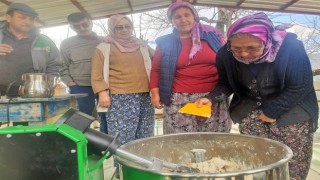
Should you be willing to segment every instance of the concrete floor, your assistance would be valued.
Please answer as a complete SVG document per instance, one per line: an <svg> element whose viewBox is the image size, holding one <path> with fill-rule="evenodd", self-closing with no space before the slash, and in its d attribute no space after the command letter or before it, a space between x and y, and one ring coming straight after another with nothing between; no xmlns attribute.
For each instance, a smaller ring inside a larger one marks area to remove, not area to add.
<svg viewBox="0 0 320 180"><path fill-rule="evenodd" d="M315 133L314 140L313 153L313 157L310 170L308 175L307 180L319 180L320 178L320 129ZM112 157L104 161L104 179L107 180L117 180L117 178L113 177L113 176L115 169L113 166L113 159ZM162 135L163 130L162 129L162 121L161 119L155 121L155 135ZM237 126L233 126L231 133L239 133L238 130Z"/></svg>

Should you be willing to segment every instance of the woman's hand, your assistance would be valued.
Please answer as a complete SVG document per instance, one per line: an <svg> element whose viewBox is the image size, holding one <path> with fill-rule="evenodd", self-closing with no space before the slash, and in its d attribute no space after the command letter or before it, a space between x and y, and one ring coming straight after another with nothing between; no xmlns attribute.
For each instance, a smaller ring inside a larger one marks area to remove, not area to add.
<svg viewBox="0 0 320 180"><path fill-rule="evenodd" d="M151 89L151 103L153 107L159 109L163 108L163 104L161 103L159 93L159 88L155 88Z"/></svg>
<svg viewBox="0 0 320 180"><path fill-rule="evenodd" d="M274 119L270 118L265 115L264 115L263 111L259 116L258 118L262 121L265 122L269 123L273 123L276 122L276 119Z"/></svg>
<svg viewBox="0 0 320 180"><path fill-rule="evenodd" d="M201 105L205 105L212 106L212 102L207 98L202 98L197 100L196 99L195 104L198 105L196 106L200 108L201 107L203 106Z"/></svg>
<svg viewBox="0 0 320 180"><path fill-rule="evenodd" d="M111 104L111 102L108 90L103 91L99 92L99 102L98 102L100 106L105 108L109 108Z"/></svg>

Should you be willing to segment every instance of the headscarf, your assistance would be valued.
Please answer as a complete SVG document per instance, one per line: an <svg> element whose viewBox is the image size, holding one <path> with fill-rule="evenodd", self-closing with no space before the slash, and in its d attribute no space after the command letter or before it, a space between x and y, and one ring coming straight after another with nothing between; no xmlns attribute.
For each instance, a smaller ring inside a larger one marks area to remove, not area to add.
<svg viewBox="0 0 320 180"><path fill-rule="evenodd" d="M213 32L217 35L218 35L221 40L222 35L221 34L218 30L211 26L205 25L200 23L200 19L197 11L196 10L190 3L186 2L174 2L176 3L172 3L169 7L167 13L168 20L172 23L172 16L174 11L179 8L184 7L189 8L193 14L195 19L195 22L191 31L191 36L193 45L189 54L189 59L192 59L198 51L200 51L202 48L200 40L200 31L207 32Z"/></svg>
<svg viewBox="0 0 320 180"><path fill-rule="evenodd" d="M266 62L271 62L275 61L275 58L286 35L285 27L281 26L274 27L271 21L265 13L257 13L252 15L246 16L239 19L230 26L227 33L227 37L228 39L234 35L240 33L247 33L256 37L257 37L263 41L265 47L263 53L259 58L255 59L250 62L246 62L239 58L235 57L235 59L243 63L252 63L256 64Z"/></svg>
<svg viewBox="0 0 320 180"><path fill-rule="evenodd" d="M111 16L108 20L108 30L109 34L104 40L104 42L108 43L113 44L121 51L119 52L133 52L139 49L140 47L148 45L145 42L133 36L132 36L128 39L121 39L117 38L114 32L114 30L117 24L124 18L128 20L132 27L133 29L133 24L132 22L127 16L119 14L118 14Z"/></svg>

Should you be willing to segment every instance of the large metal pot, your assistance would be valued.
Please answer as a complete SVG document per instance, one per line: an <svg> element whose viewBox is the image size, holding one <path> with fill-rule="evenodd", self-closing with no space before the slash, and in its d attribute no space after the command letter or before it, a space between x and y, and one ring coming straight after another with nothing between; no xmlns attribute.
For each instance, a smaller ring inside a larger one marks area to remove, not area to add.
<svg viewBox="0 0 320 180"><path fill-rule="evenodd" d="M235 161L246 165L247 169L238 172L216 173L205 174L203 173L186 173L170 172L162 170L158 171L150 170L136 164L120 157L115 156L120 165L121 178L125 180L172 180L170 179L181 180L197 179L206 180L226 179L257 180L285 180L289 179L288 162L291 158L293 154L289 147L279 142L264 138L236 134L214 133L183 133L179 134L175 134L152 137L133 141L119 148L146 158L155 157L167 161L179 164L185 164L191 161L191 149L206 149L207 153L207 160L217 156L222 159Z"/></svg>

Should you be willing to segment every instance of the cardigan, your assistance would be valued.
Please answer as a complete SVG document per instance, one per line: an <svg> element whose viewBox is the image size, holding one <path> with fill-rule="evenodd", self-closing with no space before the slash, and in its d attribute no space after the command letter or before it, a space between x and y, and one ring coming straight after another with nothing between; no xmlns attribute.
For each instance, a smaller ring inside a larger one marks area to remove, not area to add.
<svg viewBox="0 0 320 180"><path fill-rule="evenodd" d="M109 43L105 43L103 42L98 45L94 54L92 63L91 80L92 86L94 93L97 93L101 91L109 89L109 78L110 70L109 72L110 64L110 58L109 60L111 46ZM138 51L138 53L141 53L145 71L147 76L147 80L149 80L149 78L151 67L151 60L148 46L141 46ZM97 108L98 112L102 112L106 111L106 109L98 106ZM102 65L99 61L103 61ZM149 85L149 82L146 84ZM148 92L149 88L147 88Z"/></svg>
<svg viewBox="0 0 320 180"><path fill-rule="evenodd" d="M97 46L92 59L91 81L93 92L97 94L99 92L110 88L109 86L110 64L110 58L111 44L102 42L104 43L101 43ZM148 46L141 46L138 51L141 55L143 59L144 69L145 69L148 80L149 80L149 77L151 68L151 64L150 51ZM108 111L108 108L100 107L98 104L97 108L97 112L104 112ZM138 88L134 90L138 92ZM122 90L127 91L127 88ZM111 93L113 92L108 92Z"/></svg>
<svg viewBox="0 0 320 180"><path fill-rule="evenodd" d="M262 103L259 109L267 116L274 119L277 119L286 112L297 105L304 109L311 117L310 122L313 131L316 131L318 127L318 116L319 110L316 96L313 84L313 76L310 62L303 45L301 41L297 40L297 35L290 33L288 33L281 46L274 62L275 74L276 78L278 78L280 85L279 90L276 97L267 99L263 99ZM224 47L220 49L217 55L217 65L219 77L219 81L217 87L209 94L206 97L213 101L218 101L227 97L233 93L233 97L229 109L230 112L244 99L240 83L237 79L237 64L239 63L227 49L227 44Z"/></svg>

